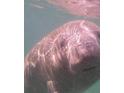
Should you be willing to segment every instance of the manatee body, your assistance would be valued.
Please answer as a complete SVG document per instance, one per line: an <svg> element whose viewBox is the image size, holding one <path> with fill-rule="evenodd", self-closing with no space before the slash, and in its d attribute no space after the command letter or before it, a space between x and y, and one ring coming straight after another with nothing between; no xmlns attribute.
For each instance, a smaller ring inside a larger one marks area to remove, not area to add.
<svg viewBox="0 0 124 93"><path fill-rule="evenodd" d="M100 34L99 27L98 27L93 23L88 21L82 20L78 20L76 21L71 21L56 29L43 38L40 42L37 43L27 55L25 59L25 93L78 93L78 91L82 91L89 87L92 83L99 79L99 75L100 55Z"/></svg>

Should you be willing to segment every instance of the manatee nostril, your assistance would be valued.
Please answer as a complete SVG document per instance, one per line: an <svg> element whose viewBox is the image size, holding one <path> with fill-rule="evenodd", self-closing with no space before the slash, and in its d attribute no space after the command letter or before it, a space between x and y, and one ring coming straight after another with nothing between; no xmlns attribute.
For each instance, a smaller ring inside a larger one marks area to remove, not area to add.
<svg viewBox="0 0 124 93"><path fill-rule="evenodd" d="M65 45L65 42L63 40L60 44L60 46L62 49Z"/></svg>

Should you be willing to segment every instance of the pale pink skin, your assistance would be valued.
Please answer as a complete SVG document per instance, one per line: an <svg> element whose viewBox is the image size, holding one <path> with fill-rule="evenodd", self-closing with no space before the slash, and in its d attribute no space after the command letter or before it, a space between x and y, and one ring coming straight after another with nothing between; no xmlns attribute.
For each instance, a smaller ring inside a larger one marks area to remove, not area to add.
<svg viewBox="0 0 124 93"><path fill-rule="evenodd" d="M49 2L59 6L66 9L67 10L72 14L80 16L96 17L99 17L100 13L100 4L99 0L48 0Z"/></svg>
<svg viewBox="0 0 124 93"><path fill-rule="evenodd" d="M87 51L81 47L79 46L83 46L81 44L82 41L88 42L86 41L88 37L89 37L94 40L95 46L97 47L97 51L93 48L95 48L94 45L90 52L93 52L94 54L94 56L96 52L97 53L96 55L100 56L99 55L99 42L98 43L99 39L95 34L92 33L100 33L99 31L99 27L93 23L85 20L75 20L77 21L72 21L65 24L54 31L53 31L50 33L39 42L37 43L36 47L34 47L31 51L31 52L36 53L35 56L37 55L37 60L39 60L39 57L43 57L42 60L44 59L45 61L44 56L50 55L51 57L52 62L54 63L51 63L55 66L57 66L59 64L57 60L57 59L61 59L60 55L59 54L60 52L66 54L67 58L68 58L70 63L73 65L78 63L79 62L79 58L75 56L77 55L71 52L73 51L69 51L72 50L74 48L76 48L80 51L78 51L80 55L86 55L88 51ZM60 51L60 50L57 46L63 39L66 45L65 49L64 50L66 51ZM55 54L54 56L54 51L51 51L55 48L56 48ZM27 62L27 66L29 64L28 60ZM59 51L59 53L56 53L56 51ZM31 63L33 66L34 62L33 64L31 60ZM56 58L53 57L55 56ZM29 54L31 54L30 52ZM28 58L28 55L27 56Z"/></svg>
<svg viewBox="0 0 124 93"><path fill-rule="evenodd" d="M43 82L47 83L48 89L53 92L49 92L52 93L68 93L66 92L57 92L57 87L60 88L66 87L68 88L72 87L72 90L76 85L79 88L83 86L81 84L86 80L82 78L84 78L88 79L88 81L88 82L96 77L99 73L99 63L99 50L100 46L99 41L99 27L93 23L88 21L82 20L76 20L78 21L73 21L69 22L58 28L50 33L34 46L32 50L30 51L25 59L25 78L27 82L24 83L30 83L26 85L32 88L31 89L35 88L34 89L32 93L41 93L43 92L39 92L42 87L40 85L40 88L38 91L37 87L38 85L32 86L29 79L33 76L37 76L31 81L37 81L39 85L39 81L43 81ZM98 68L98 70L87 70L93 67ZM81 81L77 81L78 79L78 75L79 76L81 77ZM92 79L91 77L90 80L88 75L92 75ZM56 85L52 84L55 82L59 83ZM72 81L76 81L74 84ZM94 74L92 73L97 73L98 74Z"/></svg>

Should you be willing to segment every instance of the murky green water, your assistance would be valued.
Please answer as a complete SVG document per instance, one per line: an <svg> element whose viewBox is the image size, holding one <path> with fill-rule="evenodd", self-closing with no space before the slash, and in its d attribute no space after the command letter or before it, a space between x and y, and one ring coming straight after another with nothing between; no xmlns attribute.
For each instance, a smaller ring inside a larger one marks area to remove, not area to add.
<svg viewBox="0 0 124 93"><path fill-rule="evenodd" d="M25 21L24 28L24 32L25 30L24 34L25 42L24 40L25 56L29 51L36 43L37 42L44 36L48 33L65 23L72 20L85 19L90 20L92 22L97 23L95 24L99 25L99 19L95 19L87 18L83 17L75 16L68 14L69 13L57 7L47 3L45 0L25 0L25 4L24 5L25 9L24 12L25 10L24 16L25 18L24 23ZM100 93L100 81L97 81L84 92L82 93Z"/></svg>

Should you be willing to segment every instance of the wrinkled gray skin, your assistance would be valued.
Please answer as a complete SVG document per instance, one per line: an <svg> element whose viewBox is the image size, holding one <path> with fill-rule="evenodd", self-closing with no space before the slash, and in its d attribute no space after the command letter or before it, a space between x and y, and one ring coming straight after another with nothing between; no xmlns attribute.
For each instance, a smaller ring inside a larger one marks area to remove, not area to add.
<svg viewBox="0 0 124 93"><path fill-rule="evenodd" d="M78 92L83 91L86 89L93 83L97 80L99 79L99 75L100 55L99 51L100 45L100 41L99 43L100 35L99 28L93 23L83 20L78 20L76 21L72 21L67 23L53 31L45 37L33 47L33 48L28 54L25 59L25 93L80 93Z"/></svg>

